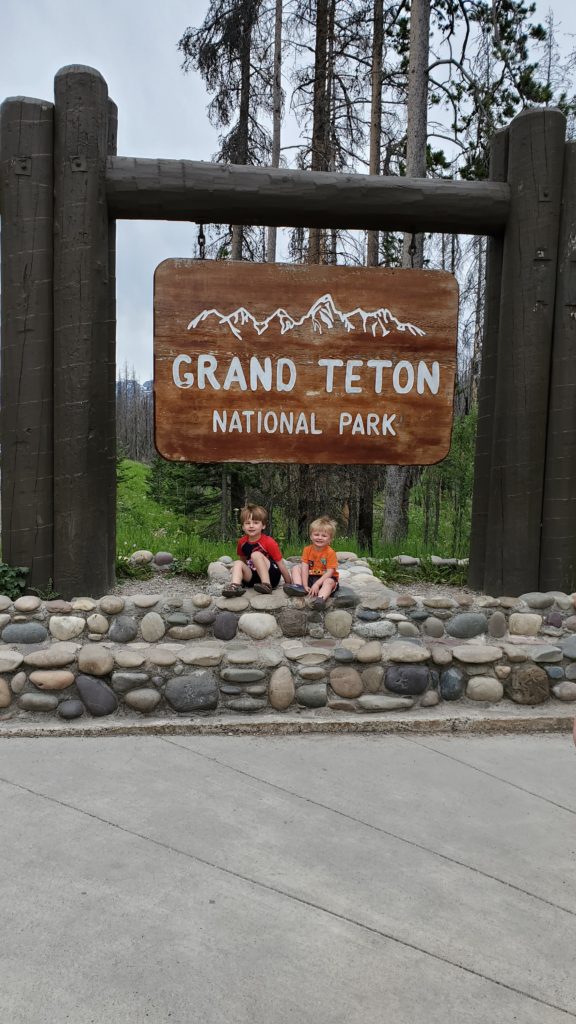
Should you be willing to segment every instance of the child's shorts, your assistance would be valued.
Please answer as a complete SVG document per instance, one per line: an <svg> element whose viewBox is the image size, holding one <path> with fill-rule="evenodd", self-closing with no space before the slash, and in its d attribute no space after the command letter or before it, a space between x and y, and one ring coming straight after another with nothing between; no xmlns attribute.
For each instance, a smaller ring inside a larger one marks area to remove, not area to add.
<svg viewBox="0 0 576 1024"><path fill-rule="evenodd" d="M322 577L318 575L309 575L308 581L308 585L311 587ZM335 583L335 586L332 592L334 594L339 587L339 581L332 578Z"/></svg>
<svg viewBox="0 0 576 1024"><path fill-rule="evenodd" d="M277 564L273 562L270 562L269 567L269 575L272 588L276 588L281 578L281 573ZM244 582L247 587L252 587L256 584L261 582L260 577L253 565L251 560L248 560L248 566L252 571L252 576L250 580Z"/></svg>

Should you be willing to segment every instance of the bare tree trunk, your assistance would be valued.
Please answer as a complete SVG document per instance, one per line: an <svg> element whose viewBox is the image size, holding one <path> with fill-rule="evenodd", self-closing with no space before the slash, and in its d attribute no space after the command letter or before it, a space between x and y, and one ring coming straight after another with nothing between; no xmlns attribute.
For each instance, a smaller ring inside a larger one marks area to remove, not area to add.
<svg viewBox="0 0 576 1024"><path fill-rule="evenodd" d="M274 49L273 82L272 140L271 167L279 167L280 161L281 126L282 94L281 78L282 58L282 13L283 7L282 0L276 0L275 7L275 26ZM277 227L268 227L267 232L267 262L276 262Z"/></svg>
<svg viewBox="0 0 576 1024"><path fill-rule="evenodd" d="M408 177L426 177L427 111L430 10L430 0L412 0L410 19L410 50L408 80L406 172ZM408 531L408 506L411 474L408 466L389 466L386 475L384 518L384 539L389 542L397 542L405 537ZM423 267L423 234L412 235L405 235L403 247L403 267Z"/></svg>
<svg viewBox="0 0 576 1024"><path fill-rule="evenodd" d="M382 83L383 79L382 64L382 58L384 35L383 0L374 0L373 17L372 59L371 78L371 108L369 170L370 175L378 175L380 171L382 118ZM379 231L367 231L367 266L377 266L379 261Z"/></svg>
<svg viewBox="0 0 576 1024"><path fill-rule="evenodd" d="M330 0L317 0L316 9L316 24L313 108L311 170L328 170L327 140L329 119L328 114L328 103L329 97L327 85L328 57L328 27L330 7ZM322 228L311 228L309 232L308 262L312 264L320 264L322 253Z"/></svg>

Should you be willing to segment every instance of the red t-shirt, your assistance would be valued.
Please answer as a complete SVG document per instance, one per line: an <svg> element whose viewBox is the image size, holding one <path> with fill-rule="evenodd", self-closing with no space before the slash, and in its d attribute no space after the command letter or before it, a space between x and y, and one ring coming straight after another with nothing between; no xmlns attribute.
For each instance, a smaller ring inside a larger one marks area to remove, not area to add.
<svg viewBox="0 0 576 1024"><path fill-rule="evenodd" d="M244 557L246 560L250 559L253 551L262 551L270 558L273 563L278 564L283 558L281 551L276 541L268 535L262 534L257 542L250 541L247 535L242 536L239 540L237 546L237 554Z"/></svg>
<svg viewBox="0 0 576 1024"><path fill-rule="evenodd" d="M302 553L302 562L307 563L309 568L309 574L312 576L321 576L325 574L327 570L332 569L332 578L338 580L338 562L336 553L330 546L326 546L319 550L312 545L305 547Z"/></svg>

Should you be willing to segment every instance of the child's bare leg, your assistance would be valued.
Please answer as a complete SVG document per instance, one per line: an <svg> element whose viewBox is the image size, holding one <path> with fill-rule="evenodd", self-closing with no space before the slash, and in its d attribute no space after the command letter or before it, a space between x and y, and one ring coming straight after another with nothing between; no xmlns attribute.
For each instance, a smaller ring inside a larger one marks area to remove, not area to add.
<svg viewBox="0 0 576 1024"><path fill-rule="evenodd" d="M243 582L241 581L250 579L251 573L247 565L242 560L235 560L232 569L231 584L239 585Z"/></svg>
<svg viewBox="0 0 576 1024"><path fill-rule="evenodd" d="M260 577L260 581L264 584L270 585L269 564L268 558L261 552L253 552L251 558L256 571Z"/></svg>
<svg viewBox="0 0 576 1024"><path fill-rule="evenodd" d="M318 595L321 599L326 600L332 594L336 587L336 581L331 578L328 578L323 582L319 591Z"/></svg>
<svg viewBox="0 0 576 1024"><path fill-rule="evenodd" d="M292 582L297 585L303 585L302 574L302 570L300 565L296 565L291 569Z"/></svg>

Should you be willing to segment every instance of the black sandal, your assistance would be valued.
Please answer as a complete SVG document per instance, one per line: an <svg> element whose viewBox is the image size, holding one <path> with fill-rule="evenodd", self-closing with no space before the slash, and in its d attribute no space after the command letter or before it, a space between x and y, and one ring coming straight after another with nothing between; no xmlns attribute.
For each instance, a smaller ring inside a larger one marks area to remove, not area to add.
<svg viewBox="0 0 576 1024"><path fill-rule="evenodd" d="M232 598L241 596L245 594L245 588L240 584L235 583L231 583L224 587L222 591L222 596L226 598Z"/></svg>
<svg viewBox="0 0 576 1024"><path fill-rule="evenodd" d="M267 583L256 583L254 586L254 591L260 594L264 594L268 595L272 593L273 588L272 588L271 584Z"/></svg>

